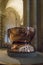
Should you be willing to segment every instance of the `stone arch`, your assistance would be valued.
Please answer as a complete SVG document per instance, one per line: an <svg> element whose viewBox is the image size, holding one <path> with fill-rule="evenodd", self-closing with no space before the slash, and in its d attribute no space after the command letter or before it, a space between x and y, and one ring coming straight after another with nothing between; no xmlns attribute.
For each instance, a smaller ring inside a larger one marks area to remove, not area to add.
<svg viewBox="0 0 43 65"><path fill-rule="evenodd" d="M24 20L21 19L20 21L20 17L17 11L14 9L10 7L6 8L5 6L4 10L2 18L3 18L2 25L2 36L3 40L6 34L7 30L8 29L12 27L21 26L21 22ZM13 19L13 21L15 17L15 21L17 21L12 23L8 21L12 21L10 19ZM9 0L6 2L8 3ZM13 15L14 17L11 16ZM23 2L24 2L24 1L23 0ZM11 12L12 12L12 13L11 14ZM11 17L12 18L10 18L10 17ZM23 16L23 18L24 18L24 17Z"/></svg>
<svg viewBox="0 0 43 65"><path fill-rule="evenodd" d="M3 37L5 42L7 42L7 37L6 34L7 36L7 31L9 28L18 27L20 26L20 17L18 13L19 12L15 12L17 11L10 7L6 9L4 13L5 18L4 16L3 19Z"/></svg>
<svg viewBox="0 0 43 65"><path fill-rule="evenodd" d="M7 25L7 26L10 28L10 27L16 27L16 26L20 26L20 17L19 15L18 12L16 12L17 11L10 7L5 10L5 15L6 16L4 20L5 20L4 22L5 22L5 25L6 25L6 23L9 24L9 26ZM9 26L11 26L9 27Z"/></svg>

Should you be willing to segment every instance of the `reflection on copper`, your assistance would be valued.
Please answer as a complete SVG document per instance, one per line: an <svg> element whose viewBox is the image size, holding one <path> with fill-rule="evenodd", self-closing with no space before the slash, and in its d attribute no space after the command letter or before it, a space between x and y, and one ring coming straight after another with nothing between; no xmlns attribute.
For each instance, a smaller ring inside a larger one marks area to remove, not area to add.
<svg viewBox="0 0 43 65"><path fill-rule="evenodd" d="M11 50L17 52L30 52L34 51L34 45L33 47L31 43L33 38L34 38L35 32L34 28L30 27L23 27L25 28L20 27L16 27L14 28L8 29L8 36L9 38L12 42Z"/></svg>

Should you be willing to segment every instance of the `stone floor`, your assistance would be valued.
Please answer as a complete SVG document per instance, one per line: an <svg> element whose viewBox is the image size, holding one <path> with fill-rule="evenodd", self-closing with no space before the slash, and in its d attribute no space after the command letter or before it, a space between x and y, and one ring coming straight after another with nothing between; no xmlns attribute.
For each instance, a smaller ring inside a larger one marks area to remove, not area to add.
<svg viewBox="0 0 43 65"><path fill-rule="evenodd" d="M18 65L24 64L25 65L32 64L43 63L43 53L41 53L37 52L35 58L34 55L31 59L31 57L25 58L13 58L8 56L7 54L7 50L4 50L0 49L0 63L5 64L9 64L9 65L13 64ZM38 54L38 55L37 56L37 54Z"/></svg>
<svg viewBox="0 0 43 65"><path fill-rule="evenodd" d="M8 56L7 54L7 50L0 50L0 63L5 64L15 64L20 65L20 61L16 59L14 59Z"/></svg>

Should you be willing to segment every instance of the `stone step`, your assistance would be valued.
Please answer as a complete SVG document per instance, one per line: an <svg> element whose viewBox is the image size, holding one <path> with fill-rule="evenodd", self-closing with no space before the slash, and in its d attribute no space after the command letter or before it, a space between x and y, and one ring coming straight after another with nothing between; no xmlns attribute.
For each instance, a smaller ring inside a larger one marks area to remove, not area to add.
<svg viewBox="0 0 43 65"><path fill-rule="evenodd" d="M3 63L5 62L0 61L0 65L3 64L5 65L7 63Z"/></svg>

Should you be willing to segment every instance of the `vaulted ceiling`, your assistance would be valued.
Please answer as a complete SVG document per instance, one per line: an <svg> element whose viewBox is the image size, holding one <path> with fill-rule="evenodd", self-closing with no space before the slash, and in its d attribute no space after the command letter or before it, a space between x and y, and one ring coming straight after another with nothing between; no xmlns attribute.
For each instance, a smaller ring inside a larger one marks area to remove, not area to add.
<svg viewBox="0 0 43 65"><path fill-rule="evenodd" d="M4 11L5 8L8 1L9 0L0 0L0 7L1 11Z"/></svg>

